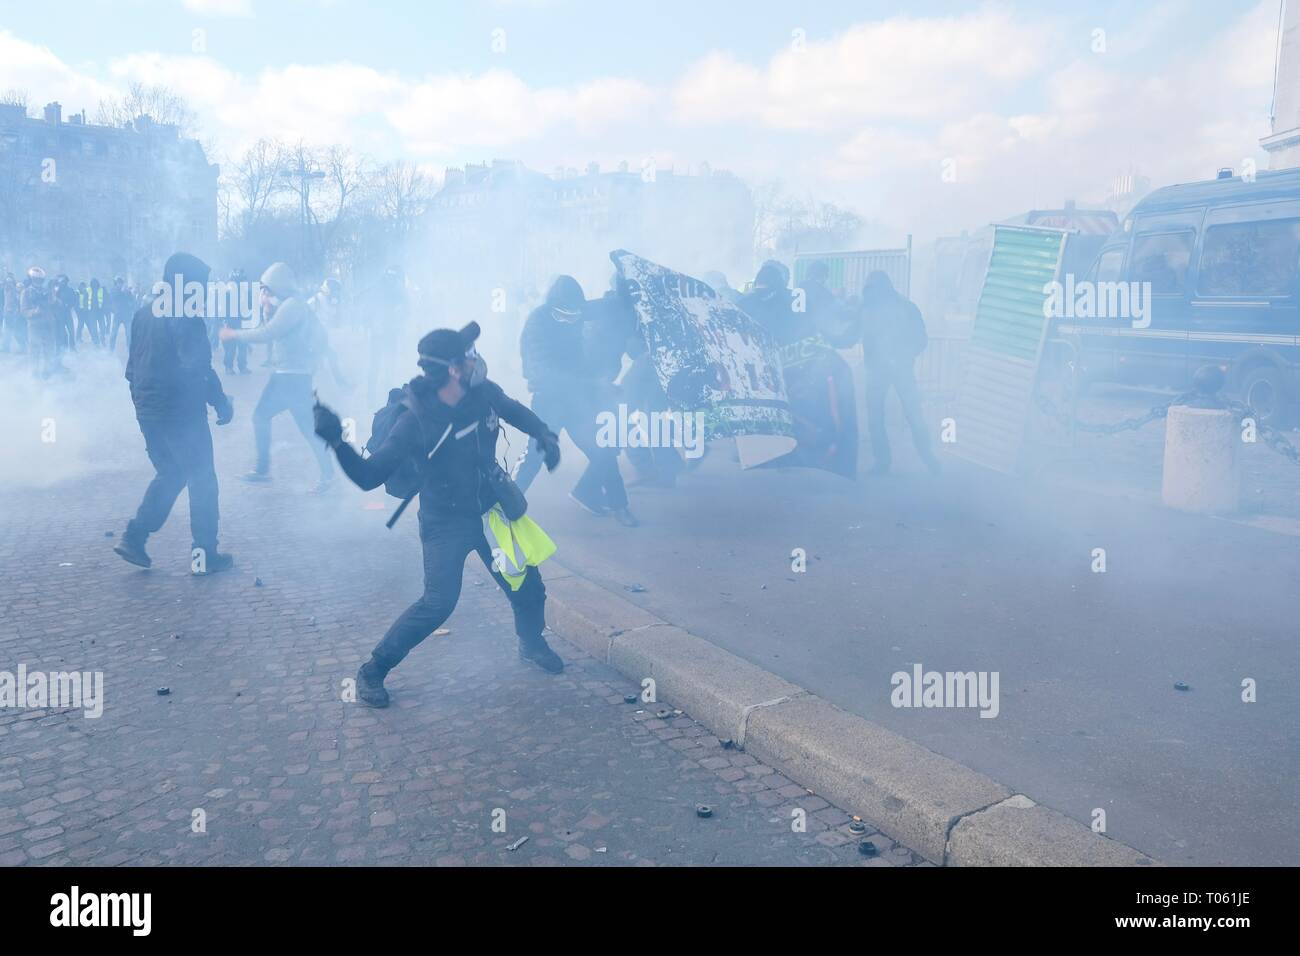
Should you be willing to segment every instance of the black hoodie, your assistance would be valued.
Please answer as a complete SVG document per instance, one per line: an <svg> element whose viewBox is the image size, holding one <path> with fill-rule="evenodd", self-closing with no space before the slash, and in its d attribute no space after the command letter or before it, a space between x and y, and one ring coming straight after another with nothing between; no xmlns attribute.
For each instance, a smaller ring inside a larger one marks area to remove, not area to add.
<svg viewBox="0 0 1300 956"><path fill-rule="evenodd" d="M530 409L506 395L500 387L489 380L469 390L457 406L448 406L439 399L436 386L420 375L407 386L408 409L400 414L384 442L369 458L363 458L348 444L337 446L339 465L348 477L365 491L379 486L410 457L427 460L421 469L420 512L422 520L438 517L482 516L497 500L484 475L494 462L501 420L507 422L533 438L542 439L549 429ZM426 459L436 445L438 451Z"/></svg>

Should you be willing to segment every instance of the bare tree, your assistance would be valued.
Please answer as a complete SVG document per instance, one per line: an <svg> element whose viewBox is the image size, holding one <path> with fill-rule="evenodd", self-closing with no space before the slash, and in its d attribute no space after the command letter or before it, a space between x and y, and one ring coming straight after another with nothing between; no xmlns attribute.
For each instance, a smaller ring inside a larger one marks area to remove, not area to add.
<svg viewBox="0 0 1300 956"><path fill-rule="evenodd" d="M371 191L375 211L393 233L403 235L411 231L419 217L425 212L436 188L434 180L415 165L404 161L397 161L382 166L373 180Z"/></svg>
<svg viewBox="0 0 1300 956"><path fill-rule="evenodd" d="M0 93L0 105L7 106L15 106L22 107L25 113L29 107L29 97L27 92L20 89L12 88Z"/></svg>
<svg viewBox="0 0 1300 956"><path fill-rule="evenodd" d="M148 116L157 123L176 126L182 135L193 138L197 132L197 117L184 98L166 86L146 84L133 80L122 97L111 97L99 102L96 121L102 125L122 127L130 125L140 116Z"/></svg>
<svg viewBox="0 0 1300 956"><path fill-rule="evenodd" d="M230 231L243 236L260 221L277 195L283 194L287 187L285 180L279 175L287 149L277 141L264 138L254 142L234 164L228 167L229 171L223 178L229 221L235 227Z"/></svg>

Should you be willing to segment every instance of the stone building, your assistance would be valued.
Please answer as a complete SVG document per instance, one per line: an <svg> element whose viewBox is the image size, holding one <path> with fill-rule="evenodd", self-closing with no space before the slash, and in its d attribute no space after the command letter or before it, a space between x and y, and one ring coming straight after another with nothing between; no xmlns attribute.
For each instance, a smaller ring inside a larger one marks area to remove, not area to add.
<svg viewBox="0 0 1300 956"><path fill-rule="evenodd" d="M75 281L95 276L108 283L114 275L124 275L141 288L156 280L167 256L179 249L210 256L216 244L218 166L209 163L199 142L180 136L177 127L155 123L147 116L138 117L129 128L88 124L84 113L64 119L59 103L50 103L39 119L28 115L24 106L0 105L0 267L21 275L31 264L40 264L50 276L64 272Z"/></svg>

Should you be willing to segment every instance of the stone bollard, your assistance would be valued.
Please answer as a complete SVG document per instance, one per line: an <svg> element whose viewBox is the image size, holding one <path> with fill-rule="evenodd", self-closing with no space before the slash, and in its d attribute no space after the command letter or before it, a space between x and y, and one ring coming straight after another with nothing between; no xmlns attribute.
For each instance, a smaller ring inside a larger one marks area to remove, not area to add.
<svg viewBox="0 0 1300 956"><path fill-rule="evenodd" d="M1233 412L1223 409L1174 405L1168 410L1163 468L1162 499L1165 506L1191 512L1223 514L1238 511L1240 499L1240 474L1238 448L1241 438L1240 424Z"/></svg>

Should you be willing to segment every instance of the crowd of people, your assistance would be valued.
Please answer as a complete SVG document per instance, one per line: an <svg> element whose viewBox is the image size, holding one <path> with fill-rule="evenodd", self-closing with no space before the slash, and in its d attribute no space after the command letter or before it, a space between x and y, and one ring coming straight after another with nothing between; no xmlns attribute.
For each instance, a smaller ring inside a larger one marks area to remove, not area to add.
<svg viewBox="0 0 1300 956"><path fill-rule="evenodd" d="M478 324L438 329L419 338L414 360L421 373L402 387L390 387L402 349L392 331L405 328L408 307L404 282L395 268L351 302L369 310L365 393L373 409L378 388L388 388L388 404L378 411L364 455L346 441L340 417L316 399L316 376L325 370L348 386L329 332L343 326L343 288L333 277L306 293L290 265L275 262L259 276L259 300L232 314L212 314L207 298L182 306L187 288L209 288L211 268L193 255L178 253L167 261L161 283L142 296L119 276L107 290L95 278L76 287L33 266L23 281L5 276L2 348L26 353L32 375L44 379L59 373L63 354L86 342L115 352L118 330L126 331L125 375L154 475L114 551L133 566L150 568L147 539L162 527L181 491L188 489L194 574L212 574L234 567L233 557L218 548L219 492L208 409L214 409L218 427L232 422L236 412L213 363L219 355L228 374L248 373L251 348L265 346L270 373L251 414L255 466L243 478L254 485L271 482L271 423L286 411L316 459L319 476L313 494L333 488L335 465L362 490L384 485L395 496L419 500L419 531L424 550L424 594L394 622L356 675L358 697L373 706L386 706L385 675L451 614L458 600L465 557L477 552L513 606L521 658L556 674L564 664L543 639L545 590L538 567L522 554L509 581L490 545L487 515L517 521L526 507L525 494L543 466L553 471L560 461L560 434L566 434L587 461L569 497L586 512L637 527L618 457L625 453L636 484L674 487L687 464L676 446L618 447L598 440L597 417L622 403L641 412L668 411L670 407L629 294L617 281L599 298L589 299L576 278L561 275L523 321L518 347L532 407L515 400L486 378L486 363L477 352ZM783 263L767 261L744 291L735 290L719 272L706 275L708 287L764 327L779 355L797 442L793 452L769 464L820 467L854 477L857 472L857 434L853 377L839 350L862 344L875 473L891 466L883 412L888 391L896 391L922 461L937 471L912 368L927 339L919 310L878 271L851 297L831 291L826 263L814 261L797 289ZM508 475L496 459L502 421L527 435L527 446ZM241 269L227 279L238 286L248 283Z"/></svg>

